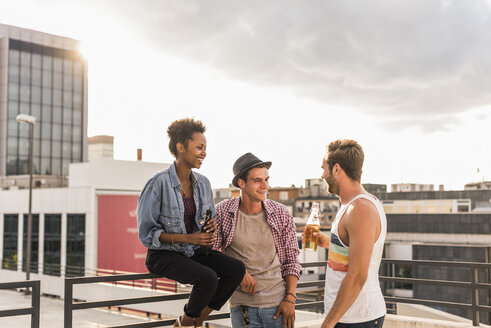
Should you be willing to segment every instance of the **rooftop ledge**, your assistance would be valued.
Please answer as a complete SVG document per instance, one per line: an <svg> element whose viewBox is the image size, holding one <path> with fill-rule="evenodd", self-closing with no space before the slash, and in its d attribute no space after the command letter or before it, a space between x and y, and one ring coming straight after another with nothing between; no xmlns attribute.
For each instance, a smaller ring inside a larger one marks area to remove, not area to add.
<svg viewBox="0 0 491 328"><path fill-rule="evenodd" d="M397 303L397 314L387 314L385 318L383 328L453 328L474 327L471 320L425 306L417 304L413 304ZM296 328L309 328L320 327L323 320L322 319L294 323ZM491 326L480 323L480 327L491 327Z"/></svg>
<svg viewBox="0 0 491 328"><path fill-rule="evenodd" d="M473 327L471 322L466 323L464 322L457 322L447 321L440 319L430 319L399 315L391 314L387 314L385 318L383 328L456 328ZM311 320L313 321L300 322L296 322L295 325L296 328L317 328L321 325L323 320ZM481 324L480 323L480 327L489 327L489 326Z"/></svg>

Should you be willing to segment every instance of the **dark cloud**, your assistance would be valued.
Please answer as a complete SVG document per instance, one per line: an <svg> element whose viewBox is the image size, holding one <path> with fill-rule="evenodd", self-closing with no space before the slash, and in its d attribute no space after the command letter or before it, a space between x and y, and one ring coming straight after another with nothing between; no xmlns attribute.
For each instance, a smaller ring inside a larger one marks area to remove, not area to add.
<svg viewBox="0 0 491 328"><path fill-rule="evenodd" d="M375 115L383 115L395 120L402 119L410 125L420 125L423 130L431 131L430 125L445 129L445 125L438 118L445 114L455 114L476 107L488 105L491 101L491 9L488 1L385 0L365 1L229 1L164 1L160 0L140 1L113 1L113 10L118 11L147 38L162 50L222 70L233 78L257 84L285 87L300 95L313 98L323 103L347 105Z"/></svg>

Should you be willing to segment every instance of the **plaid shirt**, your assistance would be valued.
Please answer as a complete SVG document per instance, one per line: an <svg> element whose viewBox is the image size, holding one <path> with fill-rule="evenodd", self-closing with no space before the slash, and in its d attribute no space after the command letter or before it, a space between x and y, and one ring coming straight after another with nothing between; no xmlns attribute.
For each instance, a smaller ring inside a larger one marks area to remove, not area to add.
<svg viewBox="0 0 491 328"><path fill-rule="evenodd" d="M292 275L300 277L301 266L298 259L299 251L296 235L296 229L293 218L285 206L272 200L264 200L263 207L266 213L267 221L271 229L279 260L282 265L282 276ZM213 245L213 249L222 252L231 244L234 235L238 213L240 197L223 201L216 205L216 211L217 233Z"/></svg>

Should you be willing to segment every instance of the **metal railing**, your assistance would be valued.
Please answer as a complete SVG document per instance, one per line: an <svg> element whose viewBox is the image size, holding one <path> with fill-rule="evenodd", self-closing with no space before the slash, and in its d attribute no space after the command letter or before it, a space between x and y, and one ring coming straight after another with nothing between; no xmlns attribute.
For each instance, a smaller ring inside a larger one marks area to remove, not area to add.
<svg viewBox="0 0 491 328"><path fill-rule="evenodd" d="M32 280L30 281L11 282L5 283L0 283L0 289L32 288L31 301L31 307L5 310L0 310L0 317L4 317L26 315L31 315L31 328L39 328L40 320L40 280Z"/></svg>
<svg viewBox="0 0 491 328"><path fill-rule="evenodd" d="M444 301L439 301L424 299L418 299L405 297L385 296L386 302L415 304L419 304L423 305L463 309L471 311L472 322L474 326L479 326L480 320L479 315L480 311L487 312L491 312L491 306L482 304L479 304L479 290L484 289L491 290L491 284L479 282L478 277L479 269L486 271L489 278L489 271L491 268L491 263L461 262L440 261L418 260L405 260L383 259L382 263L388 265L408 265L419 266L442 267L460 268L469 270L469 281L463 281L441 280L414 278L408 278L381 276L379 278L381 282L395 283L399 283L429 285L435 285L439 286L464 288L468 290L471 296L471 303L452 302Z"/></svg>
<svg viewBox="0 0 491 328"><path fill-rule="evenodd" d="M93 301L73 303L73 286L79 284L102 283L122 281L140 280L163 278L160 276L148 273L149 274L127 274L111 276L68 278L65 279L64 314L64 328L72 328L73 322L73 311L76 310L126 305L186 299L189 297L190 293L179 293L168 295L129 298L100 301ZM152 327L170 326L174 323L176 319L170 319L166 320L161 320L150 322L143 322L135 324L131 324L114 326L109 326L112 328L135 328L139 327L143 328ZM298 304L295 309L306 309L318 306L323 306L323 302L307 302L309 303ZM212 320L230 318L230 313L211 314L207 320ZM317 286L324 283L323 281L316 281L312 282L298 283L298 288L305 287ZM309 263L308 266L316 266Z"/></svg>
<svg viewBox="0 0 491 328"><path fill-rule="evenodd" d="M51 276L64 278L69 277L96 276L118 275L125 274L134 274L134 272L110 269L95 268L87 268L83 266L64 265L49 263L40 263L31 261L31 273L39 275ZM174 292L182 292L189 291L190 289L172 280L165 278L160 278L149 281L137 280L117 282L118 281L113 282L114 285L124 285L132 287L150 288L150 289ZM6 265L0 269L20 272L21 271L26 272L20 261L16 262L11 262L15 265ZM9 263L4 259L0 259L0 263L4 264Z"/></svg>
<svg viewBox="0 0 491 328"><path fill-rule="evenodd" d="M387 303L399 303L418 304L436 307L442 307L457 308L471 311L473 326L479 326L479 312L491 312L491 306L479 303L479 290L484 289L491 290L491 284L478 282L478 270L491 270L491 264L470 262L427 261L415 260L402 260L382 259L382 265L411 265L416 266L421 265L437 267L448 267L469 269L469 281L457 281L383 276L379 276L381 283L398 283L431 285L466 288L472 296L471 304L464 303L423 299L417 299L410 297L398 297L390 295L384 296ZM171 295L154 296L73 303L73 285L83 284L138 280L154 279L162 277L152 274L125 274L121 275L92 277L65 278L65 322L65 328L72 328L72 314L74 310L125 305L186 299L189 297L189 293L178 293ZM172 325L176 319L167 319L140 323L115 326L110 326L114 328L158 327ZM311 302L307 301L296 305L296 309L315 309L323 308L323 301L317 301ZM325 283L324 279L315 281L299 282L297 288L301 290L314 287L323 287ZM326 267L326 261L302 263L302 268L313 267ZM208 320L222 319L231 317L229 313L221 313L208 316Z"/></svg>
<svg viewBox="0 0 491 328"><path fill-rule="evenodd" d="M183 285L172 280L163 277L159 277L155 276L149 282L148 279L143 279L127 281L128 280L120 281L113 281L112 284L133 287L148 288L154 290L158 290L172 292L176 293L184 291L189 291L189 288L182 288ZM95 271L95 276L111 276L127 274L134 274L134 272L129 272L117 270L97 269Z"/></svg>

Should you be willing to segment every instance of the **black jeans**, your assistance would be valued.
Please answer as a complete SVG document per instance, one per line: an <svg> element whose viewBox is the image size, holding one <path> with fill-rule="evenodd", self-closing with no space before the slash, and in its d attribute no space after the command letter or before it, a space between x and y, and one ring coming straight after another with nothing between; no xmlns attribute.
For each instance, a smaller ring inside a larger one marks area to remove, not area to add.
<svg viewBox="0 0 491 328"><path fill-rule="evenodd" d="M207 306L215 310L219 310L230 297L242 280L245 273L245 267L242 262L214 250L209 256L197 254L189 258L182 254L174 251L148 249L147 255L145 263L148 270L152 273L157 274L184 284L189 284L193 285L190 297L184 308L186 315L193 318L199 317L203 309Z"/></svg>
<svg viewBox="0 0 491 328"><path fill-rule="evenodd" d="M380 317L380 318L366 322L358 323L337 323L334 328L382 328L385 316Z"/></svg>

